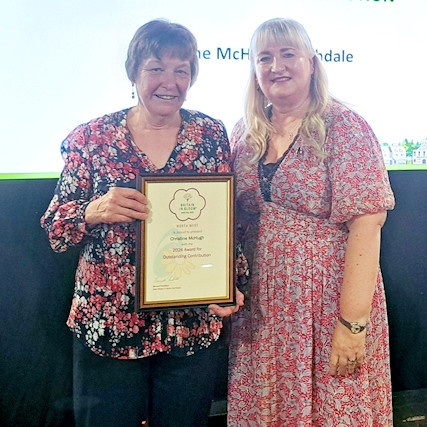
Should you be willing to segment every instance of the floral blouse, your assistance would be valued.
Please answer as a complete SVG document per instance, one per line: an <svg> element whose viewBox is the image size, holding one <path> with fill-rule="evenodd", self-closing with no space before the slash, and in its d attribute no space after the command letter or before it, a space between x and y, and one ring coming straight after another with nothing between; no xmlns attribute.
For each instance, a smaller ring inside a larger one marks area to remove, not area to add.
<svg viewBox="0 0 427 427"><path fill-rule="evenodd" d="M190 355L202 348L207 347L219 337L222 324L221 318L210 314L206 308L192 308L167 311L135 312L134 307L136 270L135 263L136 222L130 223L100 224L89 230L85 221L85 209L90 202L106 193L110 187L117 186L135 188L137 174L168 174L229 173L230 150L226 131L222 123L199 112L181 109L182 124L178 134L176 146L163 169L157 169L151 161L132 141L126 120L128 108L93 120L76 128L62 143L61 150L65 165L49 206L41 220L42 227L46 230L52 249L57 252L64 252L70 247L79 245L81 249L75 280L75 289L67 324L77 337L98 355L116 358L131 359L145 357L161 352L168 352L180 356Z"/></svg>

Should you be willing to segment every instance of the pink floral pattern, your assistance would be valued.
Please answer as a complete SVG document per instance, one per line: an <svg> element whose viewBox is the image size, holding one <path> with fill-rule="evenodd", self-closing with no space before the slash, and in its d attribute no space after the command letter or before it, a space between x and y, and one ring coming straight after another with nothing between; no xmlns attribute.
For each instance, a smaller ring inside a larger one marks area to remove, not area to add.
<svg viewBox="0 0 427 427"><path fill-rule="evenodd" d="M392 426L391 392L387 316L383 283L379 270L367 335L367 361L355 375L344 377L331 377L328 372L328 367L332 335L338 314L347 234L345 222L355 215L393 209L394 201L378 142L368 124L354 112L337 103L333 103L325 118L328 128L328 136L325 148L328 158L320 161L299 136L272 178L271 202L265 202L260 190L257 166L245 171L240 161L249 154L244 142L244 127L241 121L236 127L231 138L233 166L237 177L237 220L244 225L245 232L241 242L252 273L247 292L251 299L245 308L233 316L230 350L229 402L229 425L241 427L328 426Z"/></svg>
<svg viewBox="0 0 427 427"><path fill-rule="evenodd" d="M157 170L146 155L132 142L126 122L127 109L91 121L76 128L62 143L61 149L65 165L48 209L41 219L41 225L46 231L52 247L57 252L62 252L73 246L81 246L81 251L75 281L75 290L67 324L82 341L98 355L119 358L136 358L149 356L161 352L170 352L183 357L210 345L219 336L222 325L221 319L208 313L207 309L199 308L170 311L134 312L136 223L101 224L90 230L86 226L83 214L90 201L104 194L113 186L123 186L135 188L137 174L170 174L229 173L230 152L227 134L222 123L198 112L181 109L182 124L178 135L176 147L163 169Z"/></svg>

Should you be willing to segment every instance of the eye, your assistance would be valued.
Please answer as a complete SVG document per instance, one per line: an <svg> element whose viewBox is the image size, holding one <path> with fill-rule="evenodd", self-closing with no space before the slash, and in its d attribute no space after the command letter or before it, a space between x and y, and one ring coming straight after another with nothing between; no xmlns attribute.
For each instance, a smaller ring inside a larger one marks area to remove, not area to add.
<svg viewBox="0 0 427 427"><path fill-rule="evenodd" d="M158 74L164 71L165 70L161 67L144 67L143 70L145 72L154 74Z"/></svg>
<svg viewBox="0 0 427 427"><path fill-rule="evenodd" d="M180 76L189 76L190 74L190 73L188 70L184 69L179 69L175 71L177 72L176 73Z"/></svg>
<svg viewBox="0 0 427 427"><path fill-rule="evenodd" d="M292 58L296 55L292 52L287 52L283 54L283 57L286 58Z"/></svg>
<svg viewBox="0 0 427 427"><path fill-rule="evenodd" d="M270 63L272 59L272 57L268 55L263 55L258 58L258 62L262 64Z"/></svg>

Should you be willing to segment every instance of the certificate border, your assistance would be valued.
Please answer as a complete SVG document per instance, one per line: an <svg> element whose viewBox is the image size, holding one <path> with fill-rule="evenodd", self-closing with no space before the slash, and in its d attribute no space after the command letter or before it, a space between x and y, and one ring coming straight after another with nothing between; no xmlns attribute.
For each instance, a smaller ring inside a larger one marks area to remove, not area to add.
<svg viewBox="0 0 427 427"><path fill-rule="evenodd" d="M176 183L181 183L187 186L190 182L193 187L197 187L197 182L211 182L226 183L228 187L229 203L225 208L227 212L229 235L227 246L222 250L228 250L229 256L226 274L228 278L226 298L182 299L175 301L148 303L145 300L145 292L146 282L145 267L146 251L148 246L145 241L146 231L150 224L145 221L137 221L137 227L136 250L136 278L135 301L135 311L172 309L177 308L204 307L210 304L217 304L226 306L235 304L235 259L234 250L235 246L234 237L235 222L234 203L235 184L234 175L230 174L208 174L186 175L173 175L169 174L144 176L142 175L136 177L136 188L147 196L149 184L152 183L167 185L171 182Z"/></svg>

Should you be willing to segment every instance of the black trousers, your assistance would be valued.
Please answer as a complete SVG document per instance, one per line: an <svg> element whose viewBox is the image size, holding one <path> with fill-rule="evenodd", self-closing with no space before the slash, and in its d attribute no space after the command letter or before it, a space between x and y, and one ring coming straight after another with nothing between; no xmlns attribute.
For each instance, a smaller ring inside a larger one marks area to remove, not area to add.
<svg viewBox="0 0 427 427"><path fill-rule="evenodd" d="M200 427L207 426L210 408L215 389L215 381L217 376L219 355L219 342L213 343L209 348L198 351L195 355L184 357L176 357L166 354L160 354L137 360L124 360L100 357L96 355L75 338L73 349L73 382L74 414L77 427L140 427L142 421L148 421L150 427Z"/></svg>

